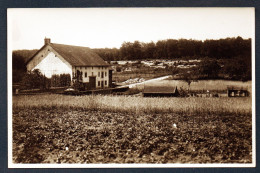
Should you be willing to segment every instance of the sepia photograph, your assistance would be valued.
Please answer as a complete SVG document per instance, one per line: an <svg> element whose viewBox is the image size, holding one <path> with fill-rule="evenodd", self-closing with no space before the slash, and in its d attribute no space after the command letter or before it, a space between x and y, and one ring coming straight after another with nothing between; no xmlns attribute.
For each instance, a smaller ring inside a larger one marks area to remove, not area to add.
<svg viewBox="0 0 260 173"><path fill-rule="evenodd" d="M79 168L176 167L255 167L256 161L255 154L255 8L250 8L10 8L7 10L8 54L8 168Z"/></svg>

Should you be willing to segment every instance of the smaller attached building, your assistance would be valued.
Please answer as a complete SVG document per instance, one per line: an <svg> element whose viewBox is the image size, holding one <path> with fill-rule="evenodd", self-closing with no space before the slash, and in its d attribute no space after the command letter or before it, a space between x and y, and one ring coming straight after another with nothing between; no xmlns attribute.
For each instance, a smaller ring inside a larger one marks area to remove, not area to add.
<svg viewBox="0 0 260 173"><path fill-rule="evenodd" d="M176 85L176 87L170 86L146 86L144 87L143 96L146 97L176 97L180 95L178 90L177 87Z"/></svg>
<svg viewBox="0 0 260 173"><path fill-rule="evenodd" d="M234 86L228 86L227 89L227 93L228 97L247 97L249 96L249 92L248 92L247 88L240 87Z"/></svg>

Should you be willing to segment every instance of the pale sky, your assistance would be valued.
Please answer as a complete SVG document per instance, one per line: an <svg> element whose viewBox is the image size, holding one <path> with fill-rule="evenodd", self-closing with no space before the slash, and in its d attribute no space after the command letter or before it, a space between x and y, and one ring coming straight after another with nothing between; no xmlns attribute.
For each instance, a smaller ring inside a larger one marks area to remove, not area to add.
<svg viewBox="0 0 260 173"><path fill-rule="evenodd" d="M128 41L132 42L136 40L143 42L147 42L168 39L181 39L179 38L202 40L211 39L215 39L240 36L244 38L250 38L254 37L254 8L79 8L63 9L65 8L47 9L39 9L8 9L8 41L13 50L24 49L39 49L44 45L44 37L51 38L51 42L56 43L81 46L93 48L112 48L114 47L119 48L124 41Z"/></svg>

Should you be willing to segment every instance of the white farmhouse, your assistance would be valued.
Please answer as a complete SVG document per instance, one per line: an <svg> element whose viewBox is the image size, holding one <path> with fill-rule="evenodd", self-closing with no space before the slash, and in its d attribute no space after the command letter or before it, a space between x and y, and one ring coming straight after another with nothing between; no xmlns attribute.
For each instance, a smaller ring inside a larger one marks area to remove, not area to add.
<svg viewBox="0 0 260 173"><path fill-rule="evenodd" d="M111 66L107 63L98 55L89 48L85 47L67 45L52 43L49 38L45 38L44 42L45 42L44 46L38 51L28 60L26 65L27 67L27 71L31 71L35 69L39 69L45 76L49 78L55 74L70 74L72 78L77 74L82 74L82 81L87 87L92 89L95 88L103 88L110 87L112 83L112 71L108 69Z"/></svg>

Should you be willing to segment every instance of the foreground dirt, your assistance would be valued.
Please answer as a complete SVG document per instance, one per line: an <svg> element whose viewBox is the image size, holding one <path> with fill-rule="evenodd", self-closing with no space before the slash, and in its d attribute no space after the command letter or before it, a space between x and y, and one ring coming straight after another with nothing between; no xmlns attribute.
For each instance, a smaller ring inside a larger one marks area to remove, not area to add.
<svg viewBox="0 0 260 173"><path fill-rule="evenodd" d="M187 115L183 113L153 114L110 113L106 112L77 110L64 111L63 109L48 110L41 108L37 109L21 108L15 108L13 111L13 159L15 163L252 163L252 131L251 114L230 113L200 114Z"/></svg>

